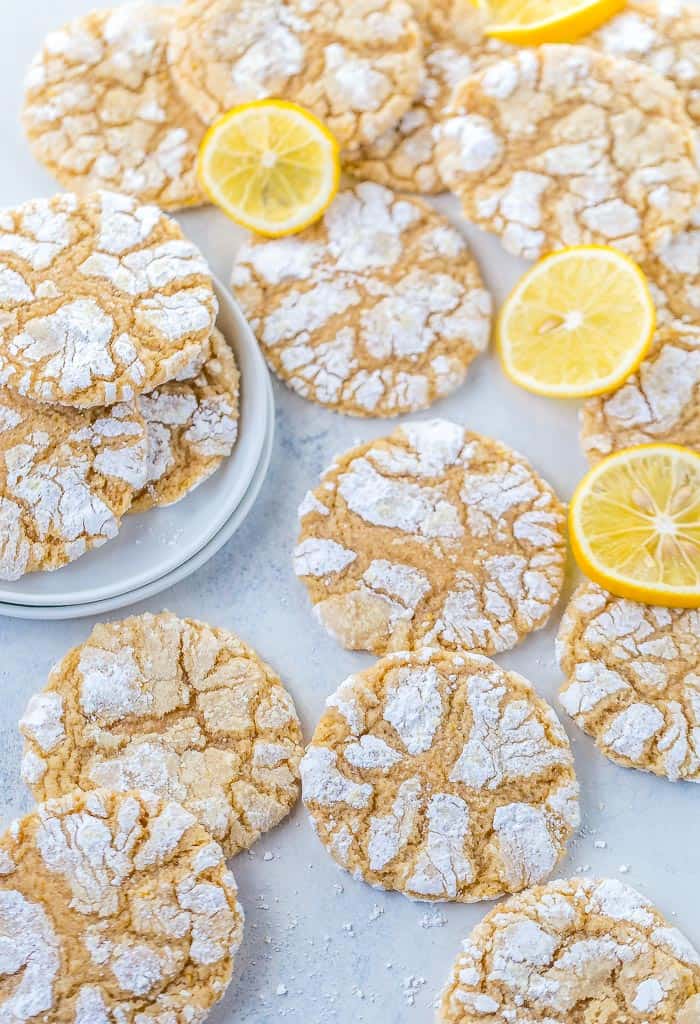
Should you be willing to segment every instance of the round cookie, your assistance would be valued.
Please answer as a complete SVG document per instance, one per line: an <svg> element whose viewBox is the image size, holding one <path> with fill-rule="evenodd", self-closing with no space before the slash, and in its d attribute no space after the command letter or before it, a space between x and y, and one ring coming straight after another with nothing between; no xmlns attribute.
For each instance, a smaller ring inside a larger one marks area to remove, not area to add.
<svg viewBox="0 0 700 1024"><path fill-rule="evenodd" d="M470 0L413 0L412 4L423 36L426 75L419 97L405 115L387 130L373 143L363 146L357 157L349 162L347 169L358 177L372 180L397 189L427 194L442 192L444 187L435 159L435 130L457 84L476 71L509 52L508 46L484 36L485 16Z"/></svg>
<svg viewBox="0 0 700 1024"><path fill-rule="evenodd" d="M545 880L553 870L579 821L578 789L569 742L552 708L539 698L526 680L480 656L427 649L388 655L369 669L348 678L330 698L301 764L304 801L320 839L340 865L376 887L400 891L413 899L469 902L496 897Z"/></svg>
<svg viewBox="0 0 700 1024"><path fill-rule="evenodd" d="M94 11L49 34L27 73L23 123L33 153L63 186L81 194L99 188L124 192L168 210L206 202L196 178L196 156L206 128L184 105L173 84L166 57L167 43L176 10L138 3L111 10Z"/></svg>
<svg viewBox="0 0 700 1024"><path fill-rule="evenodd" d="M562 620L557 641L557 657L566 679L560 691L561 704L583 730L593 737L599 749L612 761L669 778L700 782L700 614L698 610L654 607L616 597L588 581L575 590Z"/></svg>
<svg viewBox="0 0 700 1024"><path fill-rule="evenodd" d="M211 354L196 377L190 380L173 382L163 385L140 399L139 406L148 426L149 454L146 488L133 500L131 511L140 511L169 505L179 500L212 475L233 449L238 433L238 411L239 375L232 349L216 328L211 336Z"/></svg>
<svg viewBox="0 0 700 1024"><path fill-rule="evenodd" d="M100 191L81 198L69 193L0 211L0 384L36 400L84 408L127 400L181 374L195 373L203 360L218 309L211 276L201 252L184 237L177 223L154 206L140 206L131 197Z"/></svg>
<svg viewBox="0 0 700 1024"><path fill-rule="evenodd" d="M419 91L423 77L422 42L410 5L402 0L353 0L352 5L339 0L197 0L187 0L179 9L170 41L169 54L173 77L185 101L207 123L236 105L269 97L281 97L305 107L326 123L344 149L350 152L364 142L371 142L402 117Z"/></svg>
<svg viewBox="0 0 700 1024"><path fill-rule="evenodd" d="M657 311L657 319L660 324L675 319L696 325L700 323L700 205L692 216L690 225L686 230L674 232L658 239L640 262L653 294Z"/></svg>
<svg viewBox="0 0 700 1024"><path fill-rule="evenodd" d="M531 260L559 247L580 244L612 244L639 258L658 239L686 226L700 199L700 178L696 164L692 126L684 110L683 98L671 83L639 63L610 57L586 47L557 45L524 50L481 71L457 87L442 127L436 153L443 179L461 199L465 215L478 226L498 234L506 250Z"/></svg>
<svg viewBox="0 0 700 1024"><path fill-rule="evenodd" d="M555 881L510 898L490 911L465 940L441 1000L437 1018L443 1024L527 1024L535 1020L553 1024L596 1022L614 1024L696 1024L700 1007L700 956L677 928L670 926L648 899L618 880L574 878Z"/></svg>
<svg viewBox="0 0 700 1024"><path fill-rule="evenodd" d="M133 495L139 491L146 480L148 443L145 421L134 407L126 404L83 411L37 404L0 388L0 580L16 580L30 572L58 569L117 535L122 517L129 509Z"/></svg>
<svg viewBox="0 0 700 1024"><path fill-rule="evenodd" d="M293 237L277 240L252 239L238 252L231 285L252 325L271 369L299 395L347 415L389 417L424 408L461 385L472 360L487 347L490 335L492 302L464 238L441 216L420 200L398 195L379 185L366 182L342 191L321 222Z"/></svg>
<svg viewBox="0 0 700 1024"><path fill-rule="evenodd" d="M220 846L178 803L159 801L154 795L95 791L88 794L75 793L40 805L24 818L13 823L0 839L0 1017L9 1022L74 1022L78 1024L104 1024L108 1021L133 1021L142 1024L199 1024L223 995L231 979L235 954L242 939L243 913L239 905L235 880L225 864Z"/></svg>
<svg viewBox="0 0 700 1024"><path fill-rule="evenodd" d="M415 648L427 643L492 655L512 648L526 635L544 625L557 602L563 582L565 557L565 510L555 494L524 458L501 443L470 432L447 420L407 423L388 436L344 452L322 476L320 486L305 499L300 509L301 531L294 558L296 574L305 582L318 619L344 647L382 652Z"/></svg>
<svg viewBox="0 0 700 1024"><path fill-rule="evenodd" d="M650 352L637 370L617 391L586 400L581 413L581 445L590 461L595 462L614 451L641 444L658 443L678 444L700 450L700 327L674 321L658 327Z"/></svg>
<svg viewBox="0 0 700 1024"><path fill-rule="evenodd" d="M22 775L38 800L59 796L74 789L149 790L164 799L175 800L197 817L229 856L249 846L288 814L298 797L298 765L304 750L301 730L292 699L270 668L245 644L229 632L165 612L96 626L86 642L70 651L51 672L46 689L32 698L19 725L26 741Z"/></svg>

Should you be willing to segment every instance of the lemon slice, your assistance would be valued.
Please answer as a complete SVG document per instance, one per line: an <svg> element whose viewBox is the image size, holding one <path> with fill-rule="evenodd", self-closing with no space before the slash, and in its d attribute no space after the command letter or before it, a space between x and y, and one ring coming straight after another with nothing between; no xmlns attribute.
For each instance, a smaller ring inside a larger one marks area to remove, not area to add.
<svg viewBox="0 0 700 1024"><path fill-rule="evenodd" d="M497 330L497 343L505 373L516 383L529 391L548 396L570 398L596 395L616 388L638 367L648 350L655 327L655 307L645 276L637 265L618 250L603 246L580 246L561 250L542 259L521 279L502 307Z"/></svg>
<svg viewBox="0 0 700 1024"><path fill-rule="evenodd" d="M224 210L231 219L255 232L268 237L278 237L300 231L321 217L337 193L340 175L339 147L334 137L318 119L301 107L285 101L272 99L250 103L234 108L217 120L207 133L201 145L198 160L198 175L203 188L213 202Z"/></svg>
<svg viewBox="0 0 700 1024"><path fill-rule="evenodd" d="M537 45L545 43L563 43L572 42L597 28L624 7L626 0L581 0L565 3L560 0L482 0L479 5L487 11L489 18L488 35L501 40L523 45Z"/></svg>
<svg viewBox="0 0 700 1024"><path fill-rule="evenodd" d="M585 575L617 595L648 603L676 607L700 607L700 455L691 449L673 445L657 444L626 449L603 460L586 475L577 488L570 507L569 521L573 552Z"/></svg>

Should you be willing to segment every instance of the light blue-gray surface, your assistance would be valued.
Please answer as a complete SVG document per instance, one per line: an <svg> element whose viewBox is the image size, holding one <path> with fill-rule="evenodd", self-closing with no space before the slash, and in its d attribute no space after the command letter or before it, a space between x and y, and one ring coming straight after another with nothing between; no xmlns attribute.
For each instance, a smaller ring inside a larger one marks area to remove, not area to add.
<svg viewBox="0 0 700 1024"><path fill-rule="evenodd" d="M211 1018L212 1024L264 1024L280 1020L311 1024L400 1024L432 1020L431 1003L445 978L460 942L488 906L422 905L376 891L340 873L316 841L300 807L287 823L233 862L247 916L247 930L233 987ZM348 673L370 663L370 657L342 651L319 627L291 570L290 552L296 537L296 505L334 454L356 441L377 436L391 428L386 423L341 418L305 402L275 384L278 429L270 474L248 522L214 560L184 583L131 611L168 609L236 630L277 669L295 697L308 738L326 697ZM579 871L623 877L648 895L700 945L700 902L697 861L700 844L700 790L617 768L598 755L591 742L567 721L582 786L584 825L560 871L564 876ZM493 355L478 362L463 390L432 410L506 441L524 452L565 498L586 467L577 447L576 407L536 398L515 389L502 378ZM51 179L35 164L17 122L23 71L47 30L95 5L88 0L0 0L4 44L0 71L0 206L55 191ZM0 812L5 822L31 804L19 778L20 743L15 724L30 694L43 685L51 663L88 634L93 620L45 624L0 619ZM217 274L226 281L239 233L220 213L204 209L180 217L185 229L203 248ZM551 626L499 661L528 675L541 694L553 699L560 681L552 653L558 608ZM492 241L471 231L487 278L499 299L515 281L520 266ZM420 921L437 910L447 923L424 929ZM415 1005L409 1006L406 994L409 978L417 979Z"/></svg>

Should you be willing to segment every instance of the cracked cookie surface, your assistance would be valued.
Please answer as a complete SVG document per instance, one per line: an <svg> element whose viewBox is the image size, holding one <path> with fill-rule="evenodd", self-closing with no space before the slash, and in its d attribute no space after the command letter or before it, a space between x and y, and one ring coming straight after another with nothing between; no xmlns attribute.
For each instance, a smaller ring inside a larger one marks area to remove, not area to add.
<svg viewBox="0 0 700 1024"><path fill-rule="evenodd" d="M577 878L552 882L515 896L491 910L465 940L442 998L437 1020L445 1024L531 1024L534 1020L555 1024L587 1024L618 1021L628 1024L696 1024L700 1010L700 957L683 933L668 923L648 899L618 880Z"/></svg>
<svg viewBox="0 0 700 1024"><path fill-rule="evenodd" d="M425 408L463 383L472 360L487 347L490 335L492 302L464 238L427 204L370 182L343 190L319 223L293 237L277 240L252 239L238 251L231 284L274 372L301 396L346 414L360 416L392 416Z"/></svg>
<svg viewBox="0 0 700 1024"><path fill-rule="evenodd" d="M193 374L202 363L218 309L211 276L200 250L185 238L176 222L154 206L140 206L133 198L106 191L82 197L67 193L0 211L0 384L36 400L86 408L128 400L182 374Z"/></svg>
<svg viewBox="0 0 700 1024"><path fill-rule="evenodd" d="M444 180L461 200L466 217L477 225L499 235L506 250L531 260L562 246L597 243L614 245L637 257L675 230L684 230L700 200L700 179L695 159L693 132L680 94L671 83L639 63L611 57L583 46L556 45L527 50L493 64L457 88L441 128L436 154Z"/></svg>
<svg viewBox="0 0 700 1024"><path fill-rule="evenodd" d="M169 57L175 82L188 105L207 123L236 105L279 95L308 109L324 122L348 152L378 137L404 114L419 91L423 74L421 38L409 4L400 0L355 0L351 5L338 0L188 0L179 10L169 46Z"/></svg>
<svg viewBox="0 0 700 1024"><path fill-rule="evenodd" d="M398 122L387 130L373 143L365 145L347 167L349 171L360 178L366 178L397 189L426 194L438 193L445 189L435 158L435 130L457 84L467 77L508 52L506 45L484 36L485 15L468 0L411 0L423 36L426 76L418 98Z"/></svg>
<svg viewBox="0 0 700 1024"><path fill-rule="evenodd" d="M700 643L700 614L699 610L655 607L619 598L588 581L576 590L563 617L557 641L557 656L566 680L559 693L562 706L594 740L601 752L616 763L648 771L674 780L683 779L700 782L700 674L698 670Z"/></svg>
<svg viewBox="0 0 700 1024"><path fill-rule="evenodd" d="M137 1021L141 1024L198 1024L222 997L231 979L234 958L242 937L243 913L238 903L235 879L224 863L222 849L178 803L161 801L151 795L95 791L88 794L77 793L39 805L32 813L12 824L0 840L0 1013L8 1022L43 1021L89 1024L111 1021Z"/></svg>
<svg viewBox="0 0 700 1024"><path fill-rule="evenodd" d="M16 580L30 572L57 569L117 535L122 517L129 509L133 495L140 490L146 479L148 442L145 422L134 406L125 404L82 411L41 405L0 388L0 580Z"/></svg>
<svg viewBox="0 0 700 1024"><path fill-rule="evenodd" d="M119 791L141 789L178 802L198 818L229 856L248 847L287 815L298 798L298 765L303 752L303 740L293 701L273 671L246 645L230 632L165 612L96 626L87 641L73 650L52 670L46 689L32 698L19 725L26 741L22 775L38 800L58 796L78 787L87 790L103 787Z"/></svg>
<svg viewBox="0 0 700 1024"><path fill-rule="evenodd" d="M672 443L700 450L700 328L675 321L658 328L650 352L637 370L617 391L585 401L581 413L581 445L590 461L594 462L615 451L636 445L654 443Z"/></svg>
<svg viewBox="0 0 700 1024"><path fill-rule="evenodd" d="M522 456L500 443L443 419L405 424L390 435L342 453L322 476L318 487L307 495L300 509L301 531L294 558L296 574L305 581L317 618L344 647L380 653L432 644L490 654L511 649L526 635L544 625L557 602L563 582L565 555L565 513L555 493Z"/></svg>
<svg viewBox="0 0 700 1024"><path fill-rule="evenodd" d="M169 505L179 500L213 474L232 451L238 435L239 375L232 349L216 328L211 335L211 352L195 379L164 384L139 400L139 408L146 421L149 441L147 484L132 502L131 511L140 511Z"/></svg>
<svg viewBox="0 0 700 1024"><path fill-rule="evenodd" d="M137 3L111 10L92 12L47 35L43 48L31 64L26 78L23 123L34 155L62 185L80 194L99 188L127 193L144 202L152 202L165 209L174 209L206 202L197 180L195 167L198 148L206 128L183 104L171 78L166 53L169 34L174 23L175 9Z"/></svg>
<svg viewBox="0 0 700 1024"><path fill-rule="evenodd" d="M539 698L526 680L477 655L426 649L412 653L401 652L386 656L369 669L349 677L330 698L301 766L304 800L320 839L341 866L376 887L397 890L414 899L470 902L514 892L547 878L564 852L565 845L579 822L578 789L569 742L552 708Z"/></svg>

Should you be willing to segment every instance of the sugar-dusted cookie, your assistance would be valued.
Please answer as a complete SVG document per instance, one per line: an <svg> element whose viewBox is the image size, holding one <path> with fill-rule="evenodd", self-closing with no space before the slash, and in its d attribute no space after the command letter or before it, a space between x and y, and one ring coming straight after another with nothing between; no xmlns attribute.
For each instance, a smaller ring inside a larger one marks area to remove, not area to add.
<svg viewBox="0 0 700 1024"><path fill-rule="evenodd" d="M468 76L507 53L507 46L484 35L485 14L469 0L411 0L423 35L426 75L420 94L408 112L373 143L365 145L348 165L348 170L360 178L367 178L392 187L418 193L437 193L445 189L435 159L435 130L456 85Z"/></svg>
<svg viewBox="0 0 700 1024"><path fill-rule="evenodd" d="M301 531L294 558L296 574L305 582L318 619L344 647L382 652L417 648L432 641L446 647L488 654L508 650L527 634L544 625L558 600L563 582L565 555L565 514L557 495L524 458L501 443L470 432L447 420L407 423L389 435L340 454L300 507Z"/></svg>
<svg viewBox="0 0 700 1024"><path fill-rule="evenodd" d="M117 535L122 517L128 510L134 496L144 485L147 469L148 442L145 421L133 405L122 404L106 409L77 410L41 405L0 388L0 580L16 580L29 572L57 569Z"/></svg>
<svg viewBox="0 0 700 1024"><path fill-rule="evenodd" d="M391 126L407 111L420 89L423 77L422 40L409 3L400 0L312 0L187 0L179 9L168 50L173 76L185 101L207 123L237 104L270 97L282 97L306 107L324 121L347 152L356 150L362 142L371 142Z"/></svg>
<svg viewBox="0 0 700 1024"><path fill-rule="evenodd" d="M86 790L102 787L120 791L143 789L181 803L200 820L229 856L247 847L286 816L298 797L298 765L303 752L302 730L291 698L271 669L249 647L229 632L165 612L96 626L86 642L74 649L52 670L46 689L31 699L20 725L26 742L22 774L38 800L58 796L79 787Z"/></svg>
<svg viewBox="0 0 700 1024"><path fill-rule="evenodd" d="M414 899L472 901L491 898L543 881L551 874L579 820L578 789L569 742L552 708L539 698L525 679L478 655L427 649L388 655L370 668L348 678L330 698L302 762L303 797L318 836L341 866L377 887L397 890Z"/></svg>
<svg viewBox="0 0 700 1024"><path fill-rule="evenodd" d="M211 353L197 376L193 379L165 384L140 399L139 408L147 423L149 442L149 461L146 486L133 502L131 511L139 511L171 504L179 500L209 477L232 451L238 435L238 411L239 375L232 349L219 331L214 329L211 340Z"/></svg>
<svg viewBox="0 0 700 1024"><path fill-rule="evenodd" d="M671 83L639 63L611 57L582 46L553 45L521 51L484 69L457 87L441 129L437 155L443 179L461 199L466 217L481 227L498 234L507 250L531 260L561 246L587 243L612 244L638 257L659 237L686 226L700 199L700 178L695 160L693 129L680 94Z"/></svg>
<svg viewBox="0 0 700 1024"><path fill-rule="evenodd" d="M577 878L549 883L518 895L493 908L465 940L442 998L437 1020L445 1024L524 1024L536 1020L548 1024L603 1024L696 1024L700 1010L700 956L680 930L670 925L648 899L618 880Z"/></svg>
<svg viewBox="0 0 700 1024"><path fill-rule="evenodd" d="M699 610L655 607L619 598L588 581L575 591L564 615L557 640L557 654L565 680L560 691L560 703L610 760L675 780L684 779L700 782L700 616Z"/></svg>
<svg viewBox="0 0 700 1024"><path fill-rule="evenodd" d="M242 937L243 913L238 902L235 879L224 863L222 851L193 815L174 802L162 801L152 795L96 791L86 794L76 793L38 805L33 812L12 824L0 840L0 1017L9 1022L105 1024L109 1021L169 1024L199 1024L223 995L231 979L234 959Z"/></svg>
<svg viewBox="0 0 700 1024"><path fill-rule="evenodd" d="M649 282L656 305L658 322L666 322L673 319L679 319L691 324L700 324L700 204L694 213L689 228L663 236L656 240L640 262Z"/></svg>
<svg viewBox="0 0 700 1024"><path fill-rule="evenodd" d="M287 385L304 397L346 414L361 416L392 416L425 408L460 385L472 360L487 347L491 328L491 300L466 242L447 220L422 201L403 196L370 182L342 191L321 222L294 237L278 240L251 239L238 253L232 276L232 287L256 333L270 367Z"/></svg>
<svg viewBox="0 0 700 1024"><path fill-rule="evenodd" d="M184 372L195 372L203 360L218 308L212 278L201 252L184 237L177 223L154 206L140 206L131 197L100 191L81 198L69 193L36 200L0 212L0 383L33 399L80 407L110 405L148 391Z"/></svg>
<svg viewBox="0 0 700 1024"><path fill-rule="evenodd" d="M205 202L197 182L195 164L205 125L184 105L172 82L166 56L167 44L176 9L138 3L93 12L75 19L47 36L27 75L23 122L33 152L63 186L81 194L99 188L124 192L167 210Z"/></svg>
<svg viewBox="0 0 700 1024"><path fill-rule="evenodd" d="M597 461L611 452L635 445L653 443L674 443L700 450L700 328L676 320L657 328L651 350L636 372L617 391L586 400L581 413L581 444L590 461Z"/></svg>

